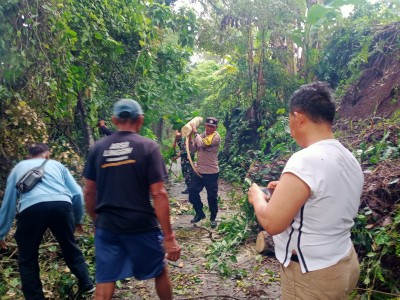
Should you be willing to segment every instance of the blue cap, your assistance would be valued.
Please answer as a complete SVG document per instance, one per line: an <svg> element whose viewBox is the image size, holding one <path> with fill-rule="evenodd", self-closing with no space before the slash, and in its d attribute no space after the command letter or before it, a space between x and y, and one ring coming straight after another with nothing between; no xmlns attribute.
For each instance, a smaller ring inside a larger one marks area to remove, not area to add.
<svg viewBox="0 0 400 300"><path fill-rule="evenodd" d="M132 119L136 119L139 115L143 115L143 112L141 107L139 103L136 101L132 99L119 99L114 105L113 109L113 113L114 117L126 119L130 118Z"/></svg>

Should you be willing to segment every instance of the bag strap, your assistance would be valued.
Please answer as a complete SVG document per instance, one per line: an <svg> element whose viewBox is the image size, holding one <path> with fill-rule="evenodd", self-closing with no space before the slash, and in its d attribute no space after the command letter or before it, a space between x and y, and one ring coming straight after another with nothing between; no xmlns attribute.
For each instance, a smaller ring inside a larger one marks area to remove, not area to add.
<svg viewBox="0 0 400 300"><path fill-rule="evenodd" d="M32 170L42 170L43 172L43 176L44 174L44 168L45 164L48 162L48 159L45 159L40 166L32 168L31 170L30 168L30 172ZM20 194L18 190L18 195L20 195ZM19 212L19 207L18 210Z"/></svg>
<svg viewBox="0 0 400 300"><path fill-rule="evenodd" d="M48 159L45 159L40 166L34 168L32 168L36 170L43 169L44 169L45 164L48 162Z"/></svg>

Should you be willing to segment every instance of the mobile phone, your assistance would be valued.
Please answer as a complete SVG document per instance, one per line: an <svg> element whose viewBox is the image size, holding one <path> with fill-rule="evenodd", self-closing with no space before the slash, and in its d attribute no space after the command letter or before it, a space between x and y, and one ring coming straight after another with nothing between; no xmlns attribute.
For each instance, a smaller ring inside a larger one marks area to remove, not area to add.
<svg viewBox="0 0 400 300"><path fill-rule="evenodd" d="M260 188L266 196L270 198L271 196L271 194L268 188L264 187L260 187Z"/></svg>

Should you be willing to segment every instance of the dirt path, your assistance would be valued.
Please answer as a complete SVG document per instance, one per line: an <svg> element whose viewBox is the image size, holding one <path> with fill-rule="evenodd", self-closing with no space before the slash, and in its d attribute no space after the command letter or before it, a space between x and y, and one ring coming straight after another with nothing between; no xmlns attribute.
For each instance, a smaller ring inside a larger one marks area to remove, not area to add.
<svg viewBox="0 0 400 300"><path fill-rule="evenodd" d="M279 267L275 258L257 255L254 249L255 242L253 238L242 246L237 256L237 263L234 264L234 268L241 271L244 276L235 278L224 278L218 275L217 270L209 269L206 255L207 247L215 240L219 240L218 230L210 229L209 214L206 208L207 217L196 225L190 223L193 211L186 195L181 194L185 187L180 175L180 170L174 164L168 186L171 205L173 229L182 248L181 259L173 263L169 262L169 269L174 291L174 299L279 299L280 294L279 275ZM153 280L142 281L128 280L121 283L113 299L158 299L155 292ZM234 213L234 191L231 185L220 181L219 195L221 199L221 207L216 221L227 219ZM203 202L207 207L206 192L202 191L201 196Z"/></svg>

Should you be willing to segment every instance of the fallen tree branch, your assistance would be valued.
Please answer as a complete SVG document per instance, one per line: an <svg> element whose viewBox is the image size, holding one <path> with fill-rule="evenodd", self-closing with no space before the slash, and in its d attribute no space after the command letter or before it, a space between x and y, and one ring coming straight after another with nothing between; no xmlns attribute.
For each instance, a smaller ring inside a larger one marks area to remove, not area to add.
<svg viewBox="0 0 400 300"><path fill-rule="evenodd" d="M184 298L181 300L188 300L201 299L214 298L218 298L233 299L240 300L240 298L232 297L234 296L224 295L208 295L206 296L195 297L189 298Z"/></svg>
<svg viewBox="0 0 400 300"><path fill-rule="evenodd" d="M198 228L208 232L209 233L208 238L211 238L209 239L213 242L215 242L215 239L212 237L213 231L210 230L204 227L196 225L197 224L194 224L194 228Z"/></svg>
<svg viewBox="0 0 400 300"><path fill-rule="evenodd" d="M358 288L357 286L356 290L365 291L369 293L377 293L390 296L394 296L396 299L398 299L396 298L400 296L400 294L396 294L384 292L370 289Z"/></svg>
<svg viewBox="0 0 400 300"><path fill-rule="evenodd" d="M57 246L60 244L57 242L49 242L51 243L40 244L39 248L46 248L52 246ZM13 243L7 243L7 247L10 248L16 248L18 247L17 244Z"/></svg>

